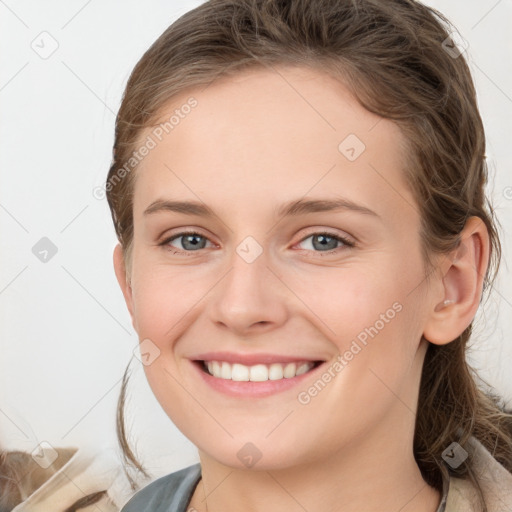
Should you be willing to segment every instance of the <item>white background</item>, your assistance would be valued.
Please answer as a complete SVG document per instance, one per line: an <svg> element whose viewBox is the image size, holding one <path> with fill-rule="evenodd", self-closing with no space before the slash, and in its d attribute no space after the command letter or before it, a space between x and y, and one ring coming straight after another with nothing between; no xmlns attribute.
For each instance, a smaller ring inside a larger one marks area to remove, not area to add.
<svg viewBox="0 0 512 512"><path fill-rule="evenodd" d="M104 183L111 159L115 117L129 72L148 47L175 18L202 2L160 0L151 2L102 0L32 1L1 0L0 5L0 43L3 50L0 63L0 173L0 447L32 451L43 439L55 446L115 446L115 408L122 374L137 341L113 272L111 255L116 241L106 200L93 197L92 190ZM512 1L438 1L430 3L453 21L469 44L468 53L488 137L487 154L491 170L491 195L503 228L504 263L499 280L475 330L471 360L480 373L512 405L512 286L506 263L511 254L512 200L511 147L512 119L512 40L510 36ZM140 454L156 475L196 461L195 449L168 420L153 397L138 362L130 388L129 427ZM59 251L45 264L32 253L32 248L42 237L48 237ZM39 43L44 36L46 49L58 42L57 51L44 60L30 46Z"/></svg>

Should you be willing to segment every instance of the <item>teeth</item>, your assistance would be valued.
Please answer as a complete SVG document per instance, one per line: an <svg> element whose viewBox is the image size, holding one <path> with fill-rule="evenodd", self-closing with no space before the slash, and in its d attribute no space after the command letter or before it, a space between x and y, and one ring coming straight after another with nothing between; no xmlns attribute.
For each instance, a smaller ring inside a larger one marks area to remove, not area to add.
<svg viewBox="0 0 512 512"><path fill-rule="evenodd" d="M230 364L226 362L222 362L221 365L220 377L224 379L231 379L232 375L231 366Z"/></svg>
<svg viewBox="0 0 512 512"><path fill-rule="evenodd" d="M269 365L261 364L250 366L243 365L238 363L231 364L227 362L211 361L203 363L209 374L217 378L236 381L244 381L261 382L269 380L280 380L284 378L292 378L303 374L309 371L314 366L314 362L288 363L274 363Z"/></svg>
<svg viewBox="0 0 512 512"><path fill-rule="evenodd" d="M296 370L296 374L297 376L305 373L310 369L310 366L307 364L309 363L304 363L299 366L298 366Z"/></svg>
<svg viewBox="0 0 512 512"><path fill-rule="evenodd" d="M250 373L249 368L243 365L239 364L233 364L232 366L231 375L231 379L235 381L249 381L250 379Z"/></svg>
<svg viewBox="0 0 512 512"><path fill-rule="evenodd" d="M269 372L268 367L262 364L258 364L250 367L249 371L250 377L250 381L255 382L260 382L268 380ZM244 365L239 365L242 366Z"/></svg>
<svg viewBox="0 0 512 512"><path fill-rule="evenodd" d="M284 378L291 378L295 376L296 372L296 364L294 363L288 363L284 368L283 372Z"/></svg>
<svg viewBox="0 0 512 512"><path fill-rule="evenodd" d="M268 374L269 376L269 380L279 380L283 378L283 368L281 364L273 364L271 365L270 365Z"/></svg>

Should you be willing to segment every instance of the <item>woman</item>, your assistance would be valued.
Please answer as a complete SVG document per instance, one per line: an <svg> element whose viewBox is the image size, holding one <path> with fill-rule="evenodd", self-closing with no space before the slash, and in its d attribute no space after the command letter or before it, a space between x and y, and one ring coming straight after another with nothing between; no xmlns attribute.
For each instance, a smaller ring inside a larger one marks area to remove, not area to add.
<svg viewBox="0 0 512 512"><path fill-rule="evenodd" d="M161 511L299 510L452 512L458 510L500 511L512 509L512 444L509 415L501 411L499 400L482 393L464 355L483 290L491 284L500 259L500 246L493 214L483 191L486 182L485 139L469 69L443 15L412 0L307 0L210 0L179 18L148 50L131 74L117 119L114 159L105 188L119 241L113 256L116 274L141 343L141 358L150 387L167 415L198 448L201 463L157 480L135 495L122 512ZM122 389L119 412L121 441L128 462L143 471L124 438Z"/></svg>

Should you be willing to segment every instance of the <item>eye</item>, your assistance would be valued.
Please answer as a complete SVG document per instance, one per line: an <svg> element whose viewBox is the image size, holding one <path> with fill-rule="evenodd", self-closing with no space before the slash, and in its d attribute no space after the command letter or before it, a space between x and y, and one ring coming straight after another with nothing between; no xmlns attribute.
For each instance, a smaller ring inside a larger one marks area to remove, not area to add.
<svg viewBox="0 0 512 512"><path fill-rule="evenodd" d="M206 237L196 232L182 232L164 240L159 245L168 247L170 249L177 249L176 253L192 252L197 250L204 249L209 241ZM178 246L172 244L177 242Z"/></svg>
<svg viewBox="0 0 512 512"><path fill-rule="evenodd" d="M333 233L325 232L313 233L300 241L298 245L303 244L307 241L311 240L301 249L330 254L335 252L343 246L348 247L354 247L355 243L348 239ZM163 240L159 245L173 251L174 254L189 253L206 248L208 243L213 244L204 236L199 233L191 231L192 232L181 232Z"/></svg>
<svg viewBox="0 0 512 512"><path fill-rule="evenodd" d="M327 232L321 232L319 233L314 233L303 239L299 244L304 244L306 241L311 240L306 245L305 250L312 250L316 252L333 253L341 246L354 247L354 243L346 238Z"/></svg>

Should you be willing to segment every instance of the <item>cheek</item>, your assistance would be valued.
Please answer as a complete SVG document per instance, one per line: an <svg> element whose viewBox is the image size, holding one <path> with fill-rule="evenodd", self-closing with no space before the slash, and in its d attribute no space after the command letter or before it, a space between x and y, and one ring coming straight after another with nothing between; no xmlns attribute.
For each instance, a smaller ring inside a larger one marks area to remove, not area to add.
<svg viewBox="0 0 512 512"><path fill-rule="evenodd" d="M350 367L350 371L340 380L349 379L351 384L340 385L340 393L349 386L353 391L354 407L359 400L365 402L378 395L389 395L389 389L400 389L405 379L409 379L412 364L417 352L422 333L421 314L421 286L411 293L422 279L417 267L405 262L400 268L390 261L388 265L382 265L378 270L365 273L347 272L340 287L332 286L331 300L325 302L320 310L327 317L330 329L335 333L328 336L337 347L344 369Z"/></svg>
<svg viewBox="0 0 512 512"><path fill-rule="evenodd" d="M386 297L379 310L384 316L376 320L374 315L369 315L363 310L358 311L360 327L355 333L354 328L339 326L347 336L339 336L336 341L339 353L336 363L327 368L321 378L326 384L317 381L310 383L310 387L302 389L298 401L301 405L295 417L296 421L307 421L309 417L317 419L310 427L310 436L327 440L330 446L341 445L352 440L355 434L364 437L368 431L389 417L389 411L399 411L397 418L409 418L409 411L415 410L415 369L414 362L417 352L419 338L414 332L414 309L396 302L387 307L390 298Z"/></svg>
<svg viewBox="0 0 512 512"><path fill-rule="evenodd" d="M205 297L210 287L209 282L189 269L169 268L164 265L157 265L140 262L134 273L132 283L132 291L134 307L134 313L137 325L137 329L140 339L150 338L158 345L163 344L167 340L177 336L180 332L182 325L189 323L197 306Z"/></svg>
<svg viewBox="0 0 512 512"><path fill-rule="evenodd" d="M391 262L387 262L383 259L378 266L376 261L363 267L357 263L342 269L331 268L310 274L304 273L299 277L288 278L287 282L303 303L303 311L307 312L313 323L321 328L326 337L334 341L341 351L355 338L362 340L371 339L378 334L391 333L403 317L403 310L410 299L408 295L412 288L408 283L416 281L412 276L413 269L399 268Z"/></svg>

